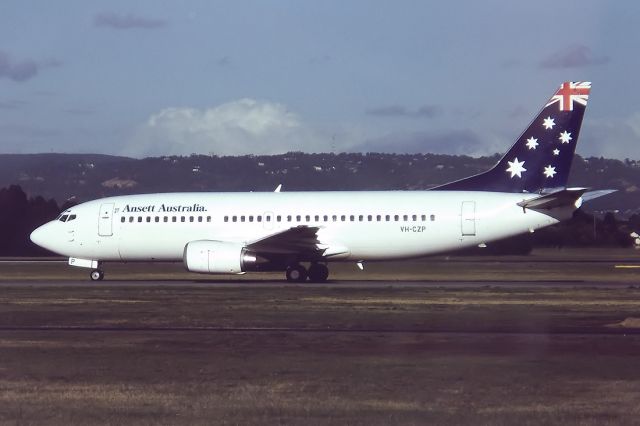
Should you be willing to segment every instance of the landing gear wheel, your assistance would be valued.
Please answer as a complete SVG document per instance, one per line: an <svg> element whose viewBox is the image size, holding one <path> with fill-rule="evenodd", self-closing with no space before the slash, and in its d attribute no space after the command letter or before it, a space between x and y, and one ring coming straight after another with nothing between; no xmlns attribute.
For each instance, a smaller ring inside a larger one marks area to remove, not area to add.
<svg viewBox="0 0 640 426"><path fill-rule="evenodd" d="M90 276L91 280L94 281L99 281L103 280L104 276L104 272L102 270L98 269L95 269L91 271Z"/></svg>
<svg viewBox="0 0 640 426"><path fill-rule="evenodd" d="M292 282L304 282L307 278L307 272L305 268L301 265L293 265L288 267L286 271L286 275L287 281Z"/></svg>
<svg viewBox="0 0 640 426"><path fill-rule="evenodd" d="M328 277L329 273L327 265L314 263L310 265L308 272L309 281L318 283L326 281Z"/></svg>

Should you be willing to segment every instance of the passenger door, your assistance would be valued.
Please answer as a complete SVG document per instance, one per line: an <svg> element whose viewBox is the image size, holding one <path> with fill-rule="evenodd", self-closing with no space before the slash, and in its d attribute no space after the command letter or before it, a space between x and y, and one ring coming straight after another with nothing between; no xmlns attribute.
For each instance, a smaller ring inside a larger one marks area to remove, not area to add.
<svg viewBox="0 0 640 426"><path fill-rule="evenodd" d="M475 201L463 201L461 208L461 232L462 236L476 236L475 217Z"/></svg>
<svg viewBox="0 0 640 426"><path fill-rule="evenodd" d="M114 203L106 203L101 205L99 214L98 233L101 236L113 236L113 223L112 225L113 217Z"/></svg>

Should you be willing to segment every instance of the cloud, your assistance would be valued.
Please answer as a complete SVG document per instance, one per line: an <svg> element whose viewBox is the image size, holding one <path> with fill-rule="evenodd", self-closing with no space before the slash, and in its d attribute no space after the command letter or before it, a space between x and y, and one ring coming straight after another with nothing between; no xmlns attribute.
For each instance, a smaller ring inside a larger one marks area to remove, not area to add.
<svg viewBox="0 0 640 426"><path fill-rule="evenodd" d="M24 106L27 105L27 102L21 100L11 99L12 100L2 101L0 99L0 110L15 110L20 109Z"/></svg>
<svg viewBox="0 0 640 426"><path fill-rule="evenodd" d="M366 110L366 114L379 117L393 117L416 118L434 118L442 113L442 109L438 106L428 105L422 106L414 110L409 109L405 107L396 105L379 107Z"/></svg>
<svg viewBox="0 0 640 426"><path fill-rule="evenodd" d="M224 56L220 58L219 58L216 62L219 67L227 67L231 65L232 64L232 60L230 56Z"/></svg>
<svg viewBox="0 0 640 426"><path fill-rule="evenodd" d="M640 159L640 112L636 112L626 117L592 118L585 123L581 132L577 148L577 152L584 156L595 156L609 158L623 158Z"/></svg>
<svg viewBox="0 0 640 426"><path fill-rule="evenodd" d="M111 12L105 12L94 15L94 26L121 30L134 29L157 29L165 27L168 25L167 21L159 19L150 18L129 14L124 15Z"/></svg>
<svg viewBox="0 0 640 426"><path fill-rule="evenodd" d="M311 128L304 124L297 115L291 112L282 104L245 98L233 101L209 109L183 108L166 108L153 115L142 125L138 128L125 149L124 154L136 157L155 155L188 155L193 153L223 155L268 154L283 153L289 151L326 152L331 150L331 136Z"/></svg>
<svg viewBox="0 0 640 426"><path fill-rule="evenodd" d="M92 115L96 113L96 110L92 108L88 107L70 107L72 108L67 108L63 110L65 112L69 114L74 115L83 116Z"/></svg>
<svg viewBox="0 0 640 426"><path fill-rule="evenodd" d="M354 147L354 151L371 152L396 153L431 153L444 154L467 155L473 156L494 154L475 132L467 130L452 130L454 131L432 132L419 132L389 135L382 138L369 140L362 144Z"/></svg>
<svg viewBox="0 0 640 426"><path fill-rule="evenodd" d="M603 56L594 56L590 48L583 45L573 45L553 53L545 59L541 61L540 66L543 68L556 69L573 68L577 68L604 64L609 62L609 57Z"/></svg>
<svg viewBox="0 0 640 426"><path fill-rule="evenodd" d="M16 82L23 82L35 77L41 68L60 65L57 61L52 60L40 63L31 59L27 59L19 61L12 59L6 52L0 51L0 78L7 78Z"/></svg>

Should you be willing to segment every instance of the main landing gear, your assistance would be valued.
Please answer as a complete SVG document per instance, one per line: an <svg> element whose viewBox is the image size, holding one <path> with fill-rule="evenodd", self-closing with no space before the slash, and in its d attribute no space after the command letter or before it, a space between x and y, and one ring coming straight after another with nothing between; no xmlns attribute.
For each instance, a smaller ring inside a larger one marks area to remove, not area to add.
<svg viewBox="0 0 640 426"><path fill-rule="evenodd" d="M327 265L316 263L312 263L308 270L303 266L299 264L289 266L286 270L286 277L288 282L304 282L308 279L312 282L324 282L328 279L329 271Z"/></svg>
<svg viewBox="0 0 640 426"><path fill-rule="evenodd" d="M102 281L104 277L104 272L100 269L95 269L90 272L90 277L92 281Z"/></svg>

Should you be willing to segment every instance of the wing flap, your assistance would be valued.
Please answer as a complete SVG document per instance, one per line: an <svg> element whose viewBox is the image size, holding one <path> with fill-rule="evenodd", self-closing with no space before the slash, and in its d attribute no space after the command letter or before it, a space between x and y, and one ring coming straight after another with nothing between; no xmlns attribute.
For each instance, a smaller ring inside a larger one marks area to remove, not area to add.
<svg viewBox="0 0 640 426"><path fill-rule="evenodd" d="M313 253L322 254L324 250L319 248L320 243L318 239L317 233L320 228L311 226L297 226L262 238L247 244L246 247L257 252L284 254L294 254Z"/></svg>

